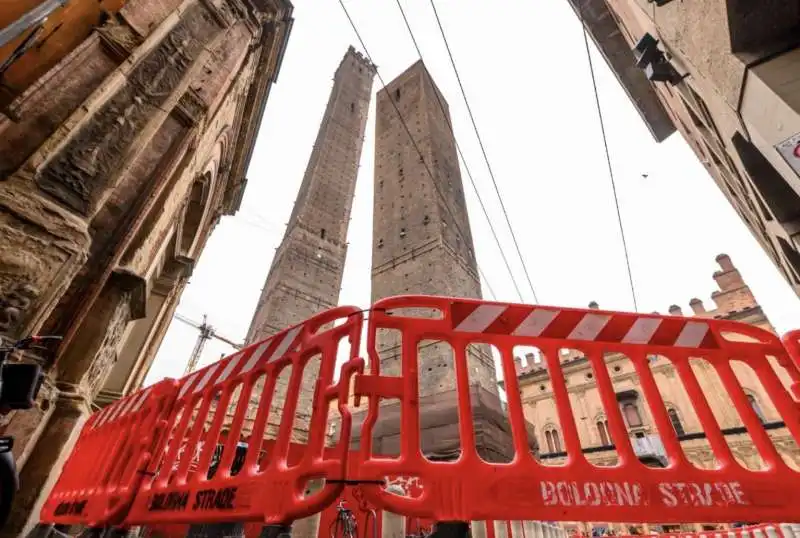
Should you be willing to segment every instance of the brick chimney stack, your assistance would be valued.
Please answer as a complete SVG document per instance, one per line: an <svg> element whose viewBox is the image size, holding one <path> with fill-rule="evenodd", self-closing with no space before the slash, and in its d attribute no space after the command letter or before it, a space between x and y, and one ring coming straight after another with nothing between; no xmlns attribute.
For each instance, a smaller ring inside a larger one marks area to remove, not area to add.
<svg viewBox="0 0 800 538"><path fill-rule="evenodd" d="M516 372L518 376L523 368L522 360L522 357L516 356L514 358L515 372Z"/></svg>
<svg viewBox="0 0 800 538"><path fill-rule="evenodd" d="M720 254L715 258L721 269L715 272L713 276L719 287L722 292L734 290L744 287L745 284L738 270L733 264L729 256L725 254Z"/></svg>
<svg viewBox="0 0 800 538"><path fill-rule="evenodd" d="M669 308L669 314L675 316L683 316L683 313L681 307L677 305L671 305Z"/></svg>
<svg viewBox="0 0 800 538"><path fill-rule="evenodd" d="M595 301L591 301L588 306L591 309L599 309L599 304Z"/></svg>
<svg viewBox="0 0 800 538"><path fill-rule="evenodd" d="M706 310L704 306L702 301L698 298L692 298L689 303L694 313L694 314L698 315L706 313Z"/></svg>

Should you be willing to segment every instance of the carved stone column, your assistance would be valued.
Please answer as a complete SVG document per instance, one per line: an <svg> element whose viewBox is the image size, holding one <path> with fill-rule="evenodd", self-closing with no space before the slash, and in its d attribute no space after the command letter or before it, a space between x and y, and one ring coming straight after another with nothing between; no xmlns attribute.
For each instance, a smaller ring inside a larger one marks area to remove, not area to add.
<svg viewBox="0 0 800 538"><path fill-rule="evenodd" d="M59 475L64 462L74 446L80 431L90 412L88 400L78 395L61 395L54 405L54 409L45 429L20 474L20 488L15 499L14 509L7 525L0 533L0 537L7 538L21 536L37 522L39 510L46 497Z"/></svg>
<svg viewBox="0 0 800 538"><path fill-rule="evenodd" d="M19 337L32 333L39 329L87 258L90 240L87 230L87 223L36 192L19 180L0 181L0 335Z"/></svg>
<svg viewBox="0 0 800 538"><path fill-rule="evenodd" d="M29 515L36 523L40 506L60 473L61 467L76 441L83 423L90 413L90 402L116 361L117 351L124 329L130 318L133 292L124 288L119 276L112 279L94 305L90 315L85 319L78 334L66 351L63 360L59 362L57 386L60 392L50 418L41 430L41 434L31 450L22 472L19 498L15 503L14 518L10 527L14 533L7 536L17 536ZM23 413L11 421L27 419Z"/></svg>
<svg viewBox="0 0 800 538"><path fill-rule="evenodd" d="M59 390L72 392L76 391L92 396L98 391L117 359L117 348L123 335L125 327L132 315L132 292L123 288L120 284L118 278L112 278L105 288L82 324L76 336L57 365Z"/></svg>
<svg viewBox="0 0 800 538"><path fill-rule="evenodd" d="M141 386L174 314L187 278L193 264L184 259L173 259L167 261L157 277L153 279L143 318L135 321L125 336L125 341L121 348L120 357L106 380L97 402L100 405L106 405L136 390Z"/></svg>

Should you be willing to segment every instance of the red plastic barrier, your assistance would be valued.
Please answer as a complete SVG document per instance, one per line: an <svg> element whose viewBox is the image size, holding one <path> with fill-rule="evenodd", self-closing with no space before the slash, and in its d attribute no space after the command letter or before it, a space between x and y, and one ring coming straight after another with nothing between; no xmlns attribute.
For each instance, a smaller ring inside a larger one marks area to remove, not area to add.
<svg viewBox="0 0 800 538"><path fill-rule="evenodd" d="M159 454L148 470L151 476L142 483L125 523L135 525L166 523L205 523L247 521L283 523L318 512L331 503L342 491L350 428L350 414L341 402L341 440L335 449L325 452L324 446L329 403L335 399L346 403L350 377L363 368L363 360L357 359L363 318L360 310L352 307L340 307L323 313L192 374L182 380ZM320 357L320 368L314 391L309 440L302 456L296 463L288 459L293 425L305 369L314 357ZM269 416L274 396L283 390L275 384L281 371L292 365L278 428L273 442L259 446L259 441L267 437L267 423L278 424L277 417ZM231 471L237 441L244 435L250 435L251 441L241 470L234 475ZM213 453L226 420L230 421L220 463L212 477L208 478ZM349 360L342 368L340 381L334 383L338 346L342 340L349 340L351 348ZM304 498L303 491L309 479L326 478L328 483L319 491ZM258 408L249 433L244 426L249 410ZM264 380L260 393L256 384L259 379ZM239 386L238 402L231 398ZM235 407L230 416L225 411Z"/></svg>
<svg viewBox="0 0 800 538"><path fill-rule="evenodd" d="M800 475L783 462L732 369L731 360L742 361L753 369L794 439L800 440L800 407L767 360L770 355L797 380L797 367L776 335L752 326L729 321L523 305L437 297L407 296L380 300L371 311L367 338L373 374L356 377L356 395L370 397L369 410L361 434L361 451L349 478L365 481L380 480L387 476L420 477L424 493L416 498L394 495L377 485L363 485L370 502L388 511L440 520L654 521L659 522L769 520L800 522ZM446 341L454 348L460 422L461 455L457 461L428 461L420 451L417 345L423 339ZM465 350L469 343L493 344L499 351L508 397L508 411L516 457L508 465L484 462L475 451ZM566 446L567 460L563 466L544 466L528 450L526 427L512 352L517 345L538 347L546 362ZM582 351L592 368L620 462L614 467L593 466L583 453L568 390L559 361L559 350L564 347ZM604 359L603 353L622 353L632 362L668 458L668 468L650 468L639 461L633 449ZM700 469L688 461L675 434L650 366L649 355L667 356L684 387L721 468ZM731 452L689 362L689 358L704 358L715 370L768 470L753 471L740 466ZM399 459L388 459L372 453L372 441L380 398L399 398L403 409ZM397 329L402 335L402 377L380 376L375 340L378 329ZM416 317L399 309L438 309L442 318Z"/></svg>
<svg viewBox="0 0 800 538"><path fill-rule="evenodd" d="M769 523L760 524L742 527L720 530L715 530L695 532L665 533L641 535L615 535L614 538L793 538L793 536L788 536L784 533L779 524ZM592 538L588 536L579 536L575 538Z"/></svg>
<svg viewBox="0 0 800 538"><path fill-rule="evenodd" d="M143 472L152 459L154 447L158 442L165 425L163 419L167 417L177 393L177 381L168 379L122 399L93 414L82 430L75 447L42 509L40 519L44 523L102 526L120 523L125 516L143 478Z"/></svg>

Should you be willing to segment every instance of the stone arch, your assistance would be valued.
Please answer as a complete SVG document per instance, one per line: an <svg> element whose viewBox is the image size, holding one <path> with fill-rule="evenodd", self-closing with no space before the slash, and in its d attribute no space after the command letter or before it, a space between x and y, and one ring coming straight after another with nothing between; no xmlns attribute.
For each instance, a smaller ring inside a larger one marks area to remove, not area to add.
<svg viewBox="0 0 800 538"><path fill-rule="evenodd" d="M227 173L229 155L228 132L230 128L226 127L220 131L213 149L200 173L195 179L188 191L178 242L178 254L191 258L195 258L204 231L207 227L213 208L218 205L217 199L221 190L219 183L224 180Z"/></svg>
<svg viewBox="0 0 800 538"><path fill-rule="evenodd" d="M185 205L178 243L178 254L189 257L194 252L206 214L210 192L213 187L214 176L208 171L196 178L189 190Z"/></svg>

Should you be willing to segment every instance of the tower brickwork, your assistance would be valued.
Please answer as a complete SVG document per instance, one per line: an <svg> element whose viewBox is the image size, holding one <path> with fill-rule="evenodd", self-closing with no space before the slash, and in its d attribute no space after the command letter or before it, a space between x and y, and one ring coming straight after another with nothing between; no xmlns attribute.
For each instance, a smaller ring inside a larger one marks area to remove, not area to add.
<svg viewBox="0 0 800 538"><path fill-rule="evenodd" d="M346 239L375 70L367 59L350 46L336 71L332 90L295 204L282 242L275 255L247 336L247 342L254 342L274 334L315 314L337 305L347 249Z"/></svg>
<svg viewBox="0 0 800 538"><path fill-rule="evenodd" d="M417 62L377 94L373 235L372 300L402 294L419 294L481 298L481 289L454 139L450 126L448 105L422 62ZM420 396L456 389L452 354L447 345L431 344L420 351L420 365L427 373L421 381ZM496 375L492 358L486 349L470 348L469 359L470 383L496 394ZM397 372L399 368L399 344L388 337L379 342L383 368L388 372ZM411 144L404 122L409 128L419 151ZM391 101L397 104L403 118L402 122Z"/></svg>
<svg viewBox="0 0 800 538"><path fill-rule="evenodd" d="M283 239L275 255L247 335L247 343L257 342L329 308L337 307L347 248L346 238L375 72L374 66L351 46L336 70L333 87L294 207ZM306 438L312 406L313 388L319 365L313 361L305 369L295 420L295 439L302 442ZM269 437L278 427L289 372L278 379L267 431Z"/></svg>
<svg viewBox="0 0 800 538"><path fill-rule="evenodd" d="M377 97L373 234L372 301L395 295L412 294L481 298L481 288L454 138L447 103L422 62L417 62L390 83ZM422 341L418 350L421 448L428 457L446 460L456 458L461 450L454 352L448 344ZM485 461L510 461L514 448L499 398L493 358L487 346L475 345L466 349L467 369L469 377L472 424L477 451ZM401 434L400 411L395 401L384 401L373 434L373 451L387 455L398 453ZM383 374L400 375L401 361L399 335L379 335L377 345ZM359 419L356 415L353 439L360 439ZM434 315L421 311L414 315Z"/></svg>

